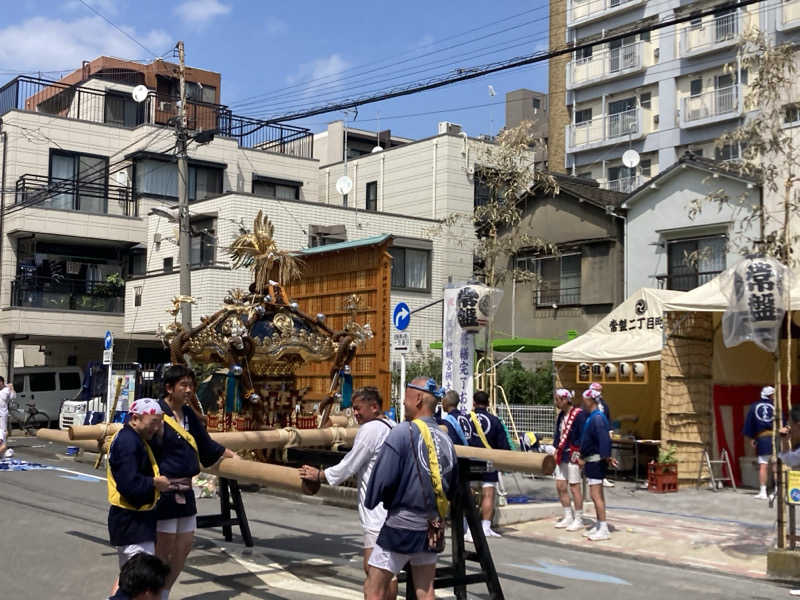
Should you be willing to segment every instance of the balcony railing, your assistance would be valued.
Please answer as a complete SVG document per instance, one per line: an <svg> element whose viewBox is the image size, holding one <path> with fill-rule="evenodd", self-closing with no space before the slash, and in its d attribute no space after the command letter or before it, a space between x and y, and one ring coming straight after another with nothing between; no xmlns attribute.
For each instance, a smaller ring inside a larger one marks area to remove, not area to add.
<svg viewBox="0 0 800 600"><path fill-rule="evenodd" d="M638 41L634 43L608 49L595 53L591 57L573 60L567 66L567 83L569 88L574 88L589 84L595 81L603 80L638 71L645 66L642 59L644 46L647 42Z"/></svg>
<svg viewBox="0 0 800 600"><path fill-rule="evenodd" d="M656 276L659 289L664 289L680 291L689 291L698 287L710 281L722 272L720 269L715 271L706 271L684 274L662 275Z"/></svg>
<svg viewBox="0 0 800 600"><path fill-rule="evenodd" d="M567 126L568 134L568 145L570 150L591 146L595 146L614 143L623 139L631 139L638 138L642 131L641 122L641 114L639 109L631 109L626 111L596 118L588 121Z"/></svg>
<svg viewBox="0 0 800 600"><path fill-rule="evenodd" d="M782 30L780 31L793 29L800 26L800 0L785 0L781 3L779 16L777 20L777 29Z"/></svg>
<svg viewBox="0 0 800 600"><path fill-rule="evenodd" d="M715 17L698 25L689 25L681 31L680 38L681 56L690 56L718 49L735 43L740 30L740 16L734 12Z"/></svg>
<svg viewBox="0 0 800 600"><path fill-rule="evenodd" d="M578 23L588 22L600 18L602 18L614 12L625 10L644 3L644 0L567 0L567 24L571 26Z"/></svg>
<svg viewBox="0 0 800 600"><path fill-rule="evenodd" d="M580 291L580 287L562 288L554 287L549 287L545 289L540 289L535 292L533 297L534 305L541 307L552 306L553 304L560 305L579 305L581 296Z"/></svg>
<svg viewBox="0 0 800 600"><path fill-rule="evenodd" d="M178 117L179 102L177 98L158 95L152 91L143 102L137 103L125 92L88 87L84 84L72 85L21 75L0 88L0 116L13 109L42 113L66 118L125 127L135 127L142 124L168 125ZM234 115L228 106L187 100L186 107L188 128L197 131L213 131L220 135L236 139L241 147L293 155L305 158L313 158L313 134L309 129L283 124L270 124L265 121Z"/></svg>
<svg viewBox="0 0 800 600"><path fill-rule="evenodd" d="M638 188L642 181L642 179L638 176L630 176L632 177L621 178L608 181L607 186L607 190L625 193L629 193Z"/></svg>
<svg viewBox="0 0 800 600"><path fill-rule="evenodd" d="M30 276L16 279L11 282L11 305L15 307L36 308L55 310L101 312L122 314L124 310L124 289L110 289L107 283L87 281L71 280L62 278Z"/></svg>
<svg viewBox="0 0 800 600"><path fill-rule="evenodd" d="M106 175L99 181L79 181L29 174L24 174L16 181L15 204L41 208L70 210L96 214L107 214L134 217L139 215L138 200L134 198L129 187L106 183Z"/></svg>
<svg viewBox="0 0 800 600"><path fill-rule="evenodd" d="M733 85L683 99L680 121L685 126L702 125L706 123L733 117L741 113L741 96L738 85Z"/></svg>

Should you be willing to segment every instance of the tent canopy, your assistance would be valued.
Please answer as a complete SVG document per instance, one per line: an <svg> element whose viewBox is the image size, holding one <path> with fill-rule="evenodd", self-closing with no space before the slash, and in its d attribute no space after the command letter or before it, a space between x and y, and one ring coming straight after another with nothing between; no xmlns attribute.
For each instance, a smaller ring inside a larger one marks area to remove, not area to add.
<svg viewBox="0 0 800 600"><path fill-rule="evenodd" d="M719 275L707 283L666 302L664 306L665 311L723 312L727 310L728 302L721 290L721 276ZM800 273L792 272L792 284L790 292L791 310L795 311L800 310Z"/></svg>
<svg viewBox="0 0 800 600"><path fill-rule="evenodd" d="M660 360L663 342L662 327L664 304L669 300L674 301L681 297L685 292L647 288L641 288L584 334L558 347L553 350L553 362L570 362L637 361Z"/></svg>
<svg viewBox="0 0 800 600"><path fill-rule="evenodd" d="M500 352L511 352L520 351L524 353L533 352L550 352L556 347L566 342L562 339L536 338L497 338L492 341L493 350ZM430 343L430 349L442 349L442 342L439 341Z"/></svg>

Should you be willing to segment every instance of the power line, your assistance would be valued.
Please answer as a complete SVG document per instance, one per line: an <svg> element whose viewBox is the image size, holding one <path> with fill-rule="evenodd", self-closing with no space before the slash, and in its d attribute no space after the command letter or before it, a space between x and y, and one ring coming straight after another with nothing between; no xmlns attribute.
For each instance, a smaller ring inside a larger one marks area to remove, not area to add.
<svg viewBox="0 0 800 600"><path fill-rule="evenodd" d="M291 121L315 115L338 111L430 90L485 76L490 74L546 61L556 57L599 45L622 40L631 36L671 27L686 22L763 2L765 0L739 0L741 1L717 6L713 8L691 14L633 29L595 41L581 44L569 45L557 49L514 58L465 69L459 69L455 75L446 75L433 78L425 82L416 82L374 95L368 95L340 102L292 112L265 119L265 124L274 124L284 121Z"/></svg>
<svg viewBox="0 0 800 600"><path fill-rule="evenodd" d="M108 18L98 11L84 0L79 0L79 2L114 28L147 52L153 57L158 57L158 55L138 41L138 40L113 22Z"/></svg>

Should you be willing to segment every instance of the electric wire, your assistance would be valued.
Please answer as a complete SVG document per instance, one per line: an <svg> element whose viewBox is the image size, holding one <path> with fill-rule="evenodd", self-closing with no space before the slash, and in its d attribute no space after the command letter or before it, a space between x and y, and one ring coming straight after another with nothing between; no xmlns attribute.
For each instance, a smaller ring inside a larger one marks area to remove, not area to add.
<svg viewBox="0 0 800 600"><path fill-rule="evenodd" d="M101 18L114 28L147 52L153 57L159 57L154 52L145 46L134 37L116 24L89 4L84 0L79 0L79 2L92 12Z"/></svg>

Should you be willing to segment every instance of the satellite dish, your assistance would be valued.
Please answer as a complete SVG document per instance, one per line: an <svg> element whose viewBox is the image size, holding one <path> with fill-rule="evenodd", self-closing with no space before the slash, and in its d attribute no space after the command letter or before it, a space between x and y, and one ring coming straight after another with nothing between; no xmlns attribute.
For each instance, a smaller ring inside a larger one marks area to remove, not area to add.
<svg viewBox="0 0 800 600"><path fill-rule="evenodd" d="M133 89L131 94L134 100L138 103L143 102L147 97L149 93L148 88L144 85L136 85Z"/></svg>
<svg viewBox="0 0 800 600"><path fill-rule="evenodd" d="M630 149L624 152L622 156L622 161L624 166L630 168L634 168L639 165L640 159L639 153L636 150Z"/></svg>
<svg viewBox="0 0 800 600"><path fill-rule="evenodd" d="M377 153L383 151L383 147L379 145L376 145L371 151L371 153Z"/></svg>
<svg viewBox="0 0 800 600"><path fill-rule="evenodd" d="M352 179L346 175L342 175L337 181L336 184L336 189L339 194L343 196L349 194L352 189L353 185Z"/></svg>

